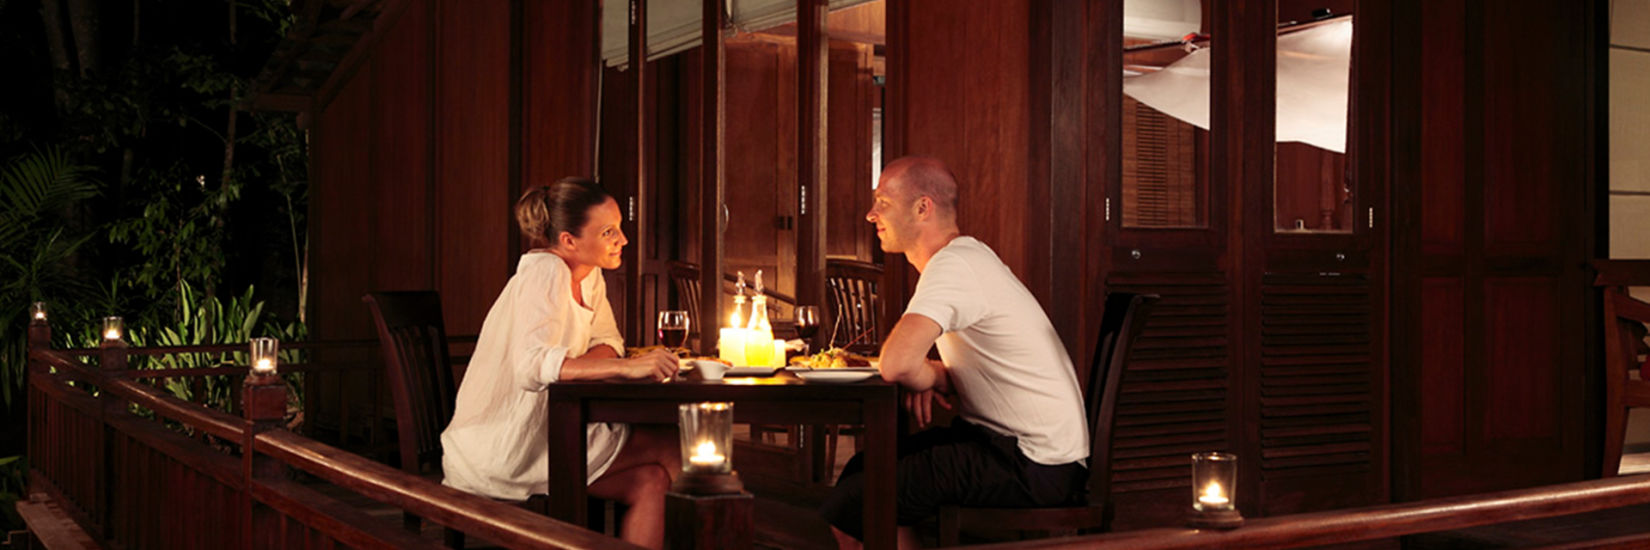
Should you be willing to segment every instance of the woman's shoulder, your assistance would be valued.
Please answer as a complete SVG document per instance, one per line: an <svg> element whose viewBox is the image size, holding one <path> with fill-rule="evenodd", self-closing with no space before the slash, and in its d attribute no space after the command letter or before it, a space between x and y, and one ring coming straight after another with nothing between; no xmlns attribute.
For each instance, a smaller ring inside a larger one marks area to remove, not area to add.
<svg viewBox="0 0 1650 550"><path fill-rule="evenodd" d="M554 254L541 252L531 252L522 255L518 263L516 273L518 277L523 277L564 280L570 277L571 273L565 262Z"/></svg>

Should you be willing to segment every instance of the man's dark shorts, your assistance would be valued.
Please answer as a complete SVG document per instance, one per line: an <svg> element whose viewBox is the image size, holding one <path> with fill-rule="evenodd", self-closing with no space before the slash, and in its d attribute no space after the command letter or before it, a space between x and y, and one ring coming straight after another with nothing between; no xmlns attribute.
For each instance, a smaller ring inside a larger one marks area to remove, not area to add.
<svg viewBox="0 0 1650 550"><path fill-rule="evenodd" d="M1087 469L1077 462L1054 466L1038 464L1026 458L1020 450L1016 438L999 434L957 418L950 427L930 429L900 440L896 470L896 501L897 523L902 526L914 525L924 519L936 515L942 505L957 505L979 507L1042 507L1080 504L1085 497ZM821 506L821 513L829 523L856 538L863 539L862 511L864 490L863 456L860 452L847 463L832 492Z"/></svg>

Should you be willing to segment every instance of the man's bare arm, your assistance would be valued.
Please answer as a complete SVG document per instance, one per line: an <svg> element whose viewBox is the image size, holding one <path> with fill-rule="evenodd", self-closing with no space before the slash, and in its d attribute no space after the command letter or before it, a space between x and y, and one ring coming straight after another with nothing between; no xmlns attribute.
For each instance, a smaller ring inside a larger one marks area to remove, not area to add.
<svg viewBox="0 0 1650 550"><path fill-rule="evenodd" d="M943 377L935 372L934 368L943 368L930 364L927 358L927 352L943 332L941 327L930 318L915 314L906 314L898 321L881 348L880 369L884 380L898 384L912 391L923 391L933 389L944 381ZM937 388L944 392L949 388Z"/></svg>

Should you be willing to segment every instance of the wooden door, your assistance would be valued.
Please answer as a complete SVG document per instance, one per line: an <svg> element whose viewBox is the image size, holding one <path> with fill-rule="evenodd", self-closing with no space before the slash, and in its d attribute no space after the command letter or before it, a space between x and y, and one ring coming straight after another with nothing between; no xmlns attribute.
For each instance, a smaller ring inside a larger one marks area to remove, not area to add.
<svg viewBox="0 0 1650 550"><path fill-rule="evenodd" d="M727 272L744 271L748 280L761 269L767 289L795 295L798 200L796 188L796 57L795 46L755 39L726 41L726 93L724 177L729 215L725 236L725 263Z"/></svg>
<svg viewBox="0 0 1650 550"><path fill-rule="evenodd" d="M1419 38L1393 43L1394 217L1406 221L1394 227L1393 378L1395 489L1403 500L1505 489L1573 480L1583 477L1589 424L1586 399L1592 337L1592 293L1583 266L1599 247L1594 221L1594 132L1597 59L1592 50L1601 3L1496 2L1447 0L1396 2L1394 20L1418 21Z"/></svg>

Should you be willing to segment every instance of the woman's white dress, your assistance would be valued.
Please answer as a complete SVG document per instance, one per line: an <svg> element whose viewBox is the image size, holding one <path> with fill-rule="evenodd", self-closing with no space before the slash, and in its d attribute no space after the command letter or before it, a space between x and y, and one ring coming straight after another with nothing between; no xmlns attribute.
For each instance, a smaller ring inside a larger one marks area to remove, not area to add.
<svg viewBox="0 0 1650 550"><path fill-rule="evenodd" d="M588 310L572 298L571 270L562 258L550 253L523 254L517 270L485 318L474 354L460 386L453 419L442 435L444 485L493 498L521 501L533 494L547 494L548 455L562 450L548 449L546 425L546 386L558 380L564 359L579 357L597 345L606 345L623 354L623 341L605 294L605 283L598 268L578 284ZM628 437L628 425L596 422L587 426L588 484L606 472Z"/></svg>

